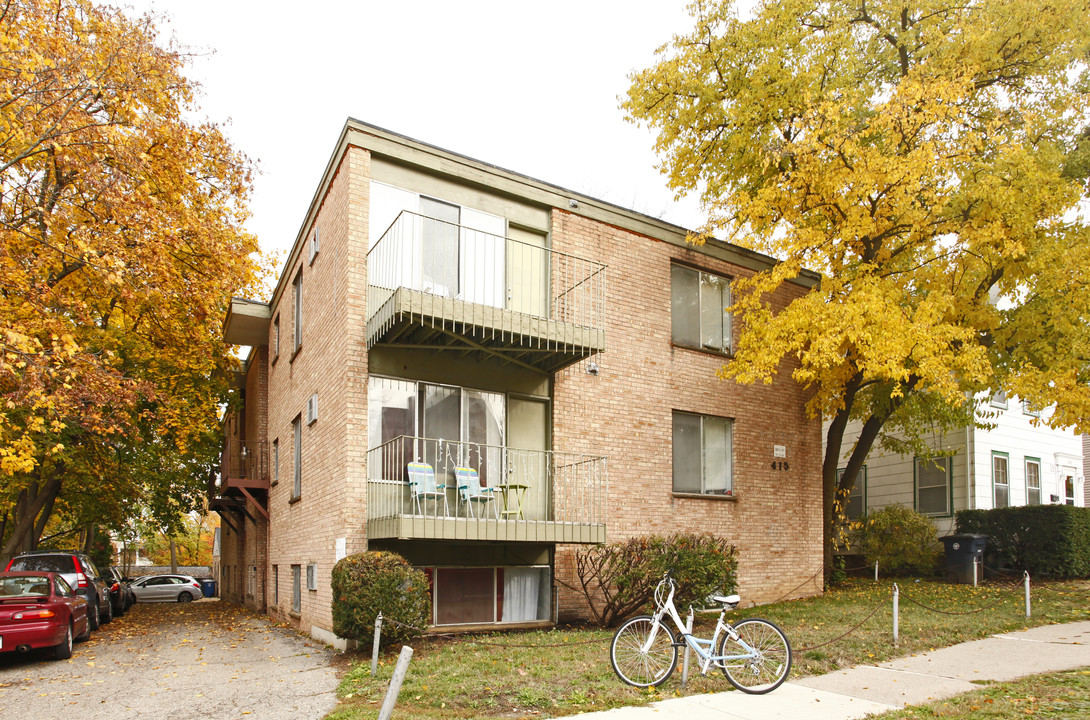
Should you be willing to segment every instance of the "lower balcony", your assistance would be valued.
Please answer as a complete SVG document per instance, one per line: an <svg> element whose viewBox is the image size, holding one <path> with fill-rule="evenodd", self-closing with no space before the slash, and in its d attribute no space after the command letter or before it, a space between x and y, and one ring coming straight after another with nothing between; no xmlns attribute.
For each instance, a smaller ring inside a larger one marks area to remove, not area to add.
<svg viewBox="0 0 1090 720"><path fill-rule="evenodd" d="M371 539L423 539L594 544L606 542L607 458L552 451L528 450L474 443L401 436L368 451L367 535Z"/></svg>

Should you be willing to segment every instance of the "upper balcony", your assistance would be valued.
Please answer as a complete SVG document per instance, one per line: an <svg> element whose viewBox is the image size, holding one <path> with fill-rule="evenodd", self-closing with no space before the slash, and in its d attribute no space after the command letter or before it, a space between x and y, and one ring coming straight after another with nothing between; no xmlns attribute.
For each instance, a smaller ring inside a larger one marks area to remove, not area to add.
<svg viewBox="0 0 1090 720"><path fill-rule="evenodd" d="M452 350L499 357L506 362L550 373L604 350L605 266L538 245L403 211L368 254L368 345Z"/></svg>
<svg viewBox="0 0 1090 720"><path fill-rule="evenodd" d="M368 451L367 536L372 539L384 538L529 542L600 543L606 542L607 475L605 458L552 451L530 450L474 443L401 436ZM476 472L476 484L465 483L462 469L469 468ZM431 484L420 482L419 468L430 468ZM477 482L482 490L475 492Z"/></svg>
<svg viewBox="0 0 1090 720"><path fill-rule="evenodd" d="M246 500L250 501L257 507L259 512L267 517L265 499L270 483L268 443L262 442L243 443L234 438L229 438L222 449L219 477L210 480L208 491L210 510L230 510L250 514L246 509Z"/></svg>

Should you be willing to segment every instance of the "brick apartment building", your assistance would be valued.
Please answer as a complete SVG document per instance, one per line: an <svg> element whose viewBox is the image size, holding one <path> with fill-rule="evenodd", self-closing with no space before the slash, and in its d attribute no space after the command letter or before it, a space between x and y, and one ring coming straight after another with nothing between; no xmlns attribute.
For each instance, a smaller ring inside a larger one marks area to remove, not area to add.
<svg viewBox="0 0 1090 720"><path fill-rule="evenodd" d="M739 582L745 600L759 602L820 592L821 538L821 425L803 414L804 392L791 380L789 366L772 385L743 386L716 378L741 326L722 309L729 304L729 281L766 268L773 259L719 241L693 246L682 228L349 119L340 137L269 303L235 299L225 322L225 340L251 348L239 382L240 405L225 419L223 469L211 505L223 518L220 589L223 597L271 614L330 644L342 644L332 633L330 575L338 558L369 549L394 549L430 575L433 592L433 623L438 626L531 625L581 617L585 608L571 590L573 553L584 546L650 532L711 531L730 539L740 551ZM817 277L809 275L780 291L779 304L805 292Z"/></svg>

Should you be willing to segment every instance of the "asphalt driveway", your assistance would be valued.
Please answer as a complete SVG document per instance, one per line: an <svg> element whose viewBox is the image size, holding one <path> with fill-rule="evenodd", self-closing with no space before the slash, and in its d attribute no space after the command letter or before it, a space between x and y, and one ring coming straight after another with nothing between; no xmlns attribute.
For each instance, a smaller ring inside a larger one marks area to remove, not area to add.
<svg viewBox="0 0 1090 720"><path fill-rule="evenodd" d="M124 616L94 632L90 641L77 644L69 661L46 660L37 655L0 654L0 718L115 720L156 717L182 718L288 720L318 720L335 707L337 679L332 662L335 653L320 643L274 625L253 614L217 600L204 600L190 604L137 604Z"/></svg>

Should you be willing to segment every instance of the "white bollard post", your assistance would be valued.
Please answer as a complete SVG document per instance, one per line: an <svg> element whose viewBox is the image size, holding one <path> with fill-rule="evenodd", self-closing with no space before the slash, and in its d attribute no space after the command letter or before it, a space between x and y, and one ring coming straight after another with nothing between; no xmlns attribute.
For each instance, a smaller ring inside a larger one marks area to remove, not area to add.
<svg viewBox="0 0 1090 720"><path fill-rule="evenodd" d="M392 714L414 650L408 646L403 646L401 651L382 706L378 715L378 720L389 720Z"/></svg>
<svg viewBox="0 0 1090 720"><path fill-rule="evenodd" d="M893 586L893 608L892 612L893 618L893 642L895 646L898 645L899 639L899 589L896 583Z"/></svg>
<svg viewBox="0 0 1090 720"><path fill-rule="evenodd" d="M978 585L978 570L977 559L974 555L972 566L973 570L972 575L972 580L973 586L975 589Z"/></svg>
<svg viewBox="0 0 1090 720"><path fill-rule="evenodd" d="M688 676L690 659L690 648L686 637L682 674L682 689L686 689ZM694 612L692 607L690 606L685 630L687 635L691 635L694 621Z"/></svg>
<svg viewBox="0 0 1090 720"><path fill-rule="evenodd" d="M1026 619L1031 618L1031 602L1030 581L1030 577L1027 570L1024 573L1025 614Z"/></svg>
<svg viewBox="0 0 1090 720"><path fill-rule="evenodd" d="M381 611L376 618L375 622L374 631L372 655L371 672L372 676L376 675L378 658L380 643L380 638L383 619Z"/></svg>
<svg viewBox="0 0 1090 720"><path fill-rule="evenodd" d="M879 578L879 576L878 561L875 561L874 572L874 578L875 582L877 582Z"/></svg>

